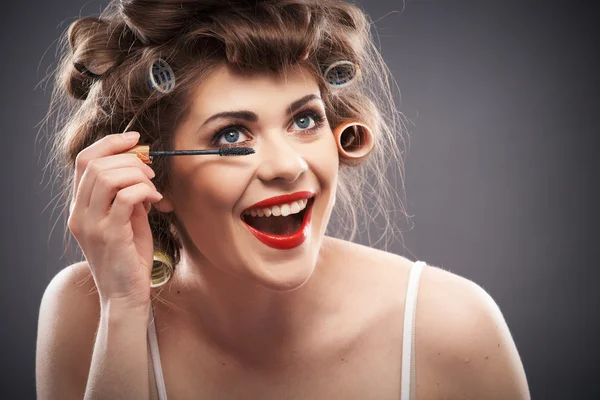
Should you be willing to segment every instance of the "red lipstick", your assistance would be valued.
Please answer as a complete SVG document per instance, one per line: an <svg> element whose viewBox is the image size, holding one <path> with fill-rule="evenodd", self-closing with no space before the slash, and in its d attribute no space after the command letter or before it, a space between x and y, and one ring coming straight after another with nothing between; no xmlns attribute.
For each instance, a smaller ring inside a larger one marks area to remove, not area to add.
<svg viewBox="0 0 600 400"><path fill-rule="evenodd" d="M257 230L251 226L244 222L244 224L257 239L263 243L273 248L281 250L288 250L300 246L306 239L310 231L310 227L312 212L313 199L311 197L307 204L305 214L301 225L297 232L288 236L269 234ZM286 204L284 203L295 200L287 200L288 198L298 194L296 193L292 195L274 197L263 201L251 207L252 208L269 207L266 202L271 202L270 205ZM308 197L297 197L294 199L303 199ZM280 199L285 198L283 201L273 199ZM312 195L310 192L299 192L302 193L308 193Z"/></svg>

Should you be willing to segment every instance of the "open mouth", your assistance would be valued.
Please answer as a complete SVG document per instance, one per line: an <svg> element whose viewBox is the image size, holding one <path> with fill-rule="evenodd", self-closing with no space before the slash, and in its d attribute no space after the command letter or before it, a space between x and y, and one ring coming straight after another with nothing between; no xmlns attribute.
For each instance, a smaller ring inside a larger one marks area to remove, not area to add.
<svg viewBox="0 0 600 400"><path fill-rule="evenodd" d="M279 215L279 216L274 215L266 216L264 212L260 212L260 214L255 216L247 214L242 214L241 219L248 225L257 231L267 235L282 236L290 236L295 234L302 228L305 216L312 206L315 197L308 199L305 208L296 213L290 214L286 216Z"/></svg>

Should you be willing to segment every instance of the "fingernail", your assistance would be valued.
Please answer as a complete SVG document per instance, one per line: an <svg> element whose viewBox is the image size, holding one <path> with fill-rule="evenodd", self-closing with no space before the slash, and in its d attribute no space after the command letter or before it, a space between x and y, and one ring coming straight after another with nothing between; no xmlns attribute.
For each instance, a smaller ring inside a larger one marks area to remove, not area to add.
<svg viewBox="0 0 600 400"><path fill-rule="evenodd" d="M139 138L139 134L138 132L130 131L128 132L123 133L123 136L125 140L130 141L136 140Z"/></svg>
<svg viewBox="0 0 600 400"><path fill-rule="evenodd" d="M144 202L144 206L147 214L151 211L151 203L147 202Z"/></svg>

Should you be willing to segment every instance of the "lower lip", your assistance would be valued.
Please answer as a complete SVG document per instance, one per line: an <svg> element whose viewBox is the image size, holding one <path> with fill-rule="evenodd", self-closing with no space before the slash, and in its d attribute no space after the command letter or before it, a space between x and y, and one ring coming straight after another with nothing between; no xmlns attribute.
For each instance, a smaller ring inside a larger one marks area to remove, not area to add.
<svg viewBox="0 0 600 400"><path fill-rule="evenodd" d="M286 236L269 234L258 231L251 226L247 224L242 220L243 223L258 240L270 247L281 250L286 250L295 248L303 244L309 234L312 212L313 201L310 199L301 225L298 231L292 235Z"/></svg>

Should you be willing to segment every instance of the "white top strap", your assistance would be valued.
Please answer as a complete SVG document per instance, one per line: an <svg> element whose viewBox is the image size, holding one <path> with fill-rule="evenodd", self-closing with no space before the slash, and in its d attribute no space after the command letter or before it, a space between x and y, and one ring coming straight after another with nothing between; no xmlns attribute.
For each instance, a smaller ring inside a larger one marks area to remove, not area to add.
<svg viewBox="0 0 600 400"><path fill-rule="evenodd" d="M416 261L411 268L409 278L405 303L405 307L403 331L402 371L401 386L401 400L413 400L416 398L415 381L415 350L414 346L415 336L415 329L414 329L416 314L416 305L419 282L422 269L426 264L422 261Z"/></svg>
<svg viewBox="0 0 600 400"><path fill-rule="evenodd" d="M157 338L153 309L152 304L150 307L150 315L148 329L148 339L152 364L154 371L155 378L158 395L159 400L167 400L166 388L162 369L158 345Z"/></svg>

